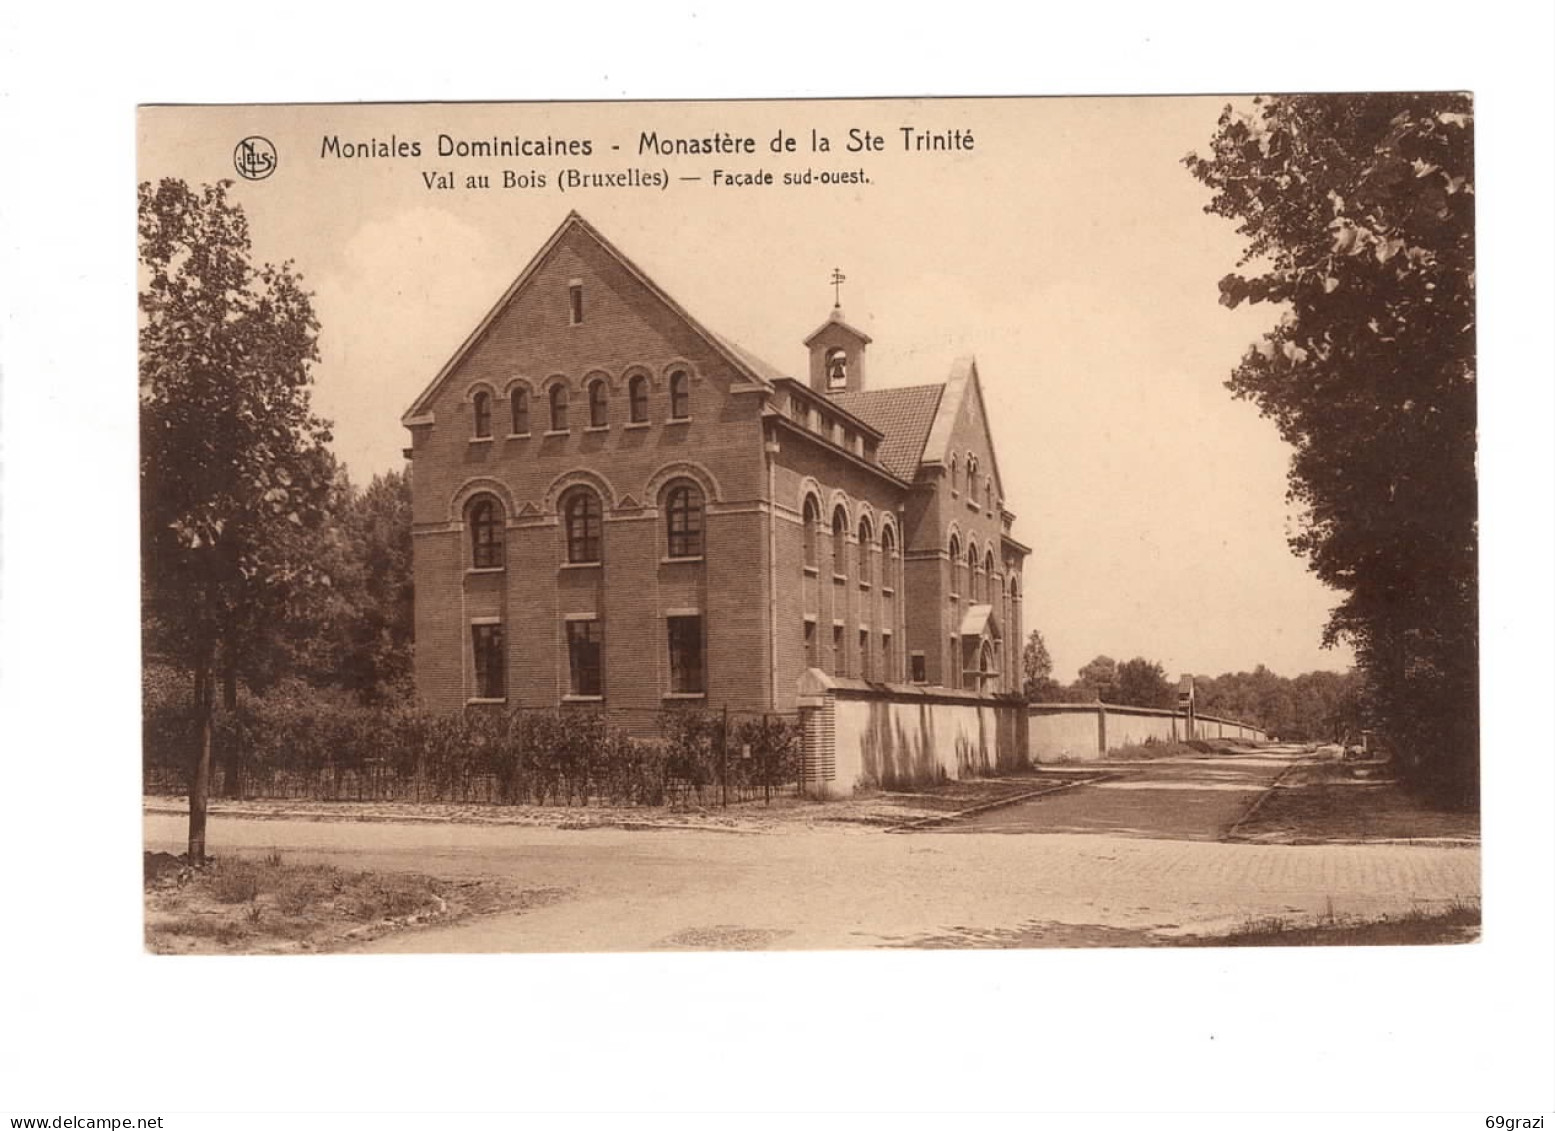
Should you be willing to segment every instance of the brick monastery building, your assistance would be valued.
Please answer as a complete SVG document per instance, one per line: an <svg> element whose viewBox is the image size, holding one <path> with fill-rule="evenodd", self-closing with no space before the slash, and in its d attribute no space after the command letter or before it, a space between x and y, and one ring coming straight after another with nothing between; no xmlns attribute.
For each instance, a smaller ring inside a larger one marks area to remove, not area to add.
<svg viewBox="0 0 1555 1131"><path fill-rule="evenodd" d="M869 337L847 323L839 307L807 339L809 375L794 380L703 325L574 211L567 218L402 418L412 435L416 685L426 706L445 710L490 701L529 707L578 702L649 712L684 701L745 711L794 710L798 678L809 666L848 679L998 692L1019 687L1023 545L1013 539L974 360L957 360L943 383L890 389L867 386Z"/></svg>

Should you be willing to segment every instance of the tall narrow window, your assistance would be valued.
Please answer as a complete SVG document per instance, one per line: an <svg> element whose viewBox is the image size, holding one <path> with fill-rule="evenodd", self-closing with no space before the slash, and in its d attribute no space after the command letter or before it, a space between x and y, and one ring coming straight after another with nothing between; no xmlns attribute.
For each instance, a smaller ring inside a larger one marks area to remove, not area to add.
<svg viewBox="0 0 1555 1131"><path fill-rule="evenodd" d="M959 539L953 535L949 545L950 574L949 583L950 593L953 598L961 592L960 578L961 558L961 549Z"/></svg>
<svg viewBox="0 0 1555 1131"><path fill-rule="evenodd" d="M591 491L583 489L573 492L567 499L564 509L567 543L567 559L569 563L597 563L601 561L601 508L597 496Z"/></svg>
<svg viewBox="0 0 1555 1131"><path fill-rule="evenodd" d="M670 376L670 417L677 420L689 418L690 412L689 375L683 370L676 370Z"/></svg>
<svg viewBox="0 0 1555 1131"><path fill-rule="evenodd" d="M862 679L869 680L873 678L873 666L869 639L870 635L867 630L861 629L858 636L859 658L859 671Z"/></svg>
<svg viewBox="0 0 1555 1131"><path fill-rule="evenodd" d="M833 674L839 676L846 676L846 661L843 638L844 632L843 626L837 625L833 627L832 656L833 661L832 668Z"/></svg>
<svg viewBox="0 0 1555 1131"><path fill-rule="evenodd" d="M889 683L897 678L896 674L893 651L893 633L886 631L881 633L881 651L882 665L881 678Z"/></svg>
<svg viewBox="0 0 1555 1131"><path fill-rule="evenodd" d="M638 375L631 378L629 385L630 419L632 423L648 423L649 412L648 403L648 379L644 376Z"/></svg>
<svg viewBox="0 0 1555 1131"><path fill-rule="evenodd" d="M960 486L958 457L953 454L951 458L950 469L950 473L951 489L953 493L958 492Z"/></svg>
<svg viewBox="0 0 1555 1131"><path fill-rule="evenodd" d="M809 569L814 570L818 568L818 552L817 547L819 523L820 519L819 508L814 496L806 496L803 510L804 566Z"/></svg>
<svg viewBox="0 0 1555 1131"><path fill-rule="evenodd" d="M549 402L550 430L554 432L568 431L568 394L566 385L559 382L551 386L549 393Z"/></svg>
<svg viewBox="0 0 1555 1131"><path fill-rule="evenodd" d="M602 670L602 633L598 622L591 620L576 620L566 622L569 661L571 694L579 696L599 696L603 695Z"/></svg>
<svg viewBox="0 0 1555 1131"><path fill-rule="evenodd" d="M947 685L953 688L960 688L962 684L962 665L963 659L960 654L959 642L956 636L951 636L949 642L949 668L950 678Z"/></svg>
<svg viewBox="0 0 1555 1131"><path fill-rule="evenodd" d="M858 571L860 586L873 584L873 544L872 531L868 519L864 518L860 522L858 530Z"/></svg>
<svg viewBox="0 0 1555 1131"><path fill-rule="evenodd" d="M672 558L694 558L703 556L703 494L695 484L679 483L672 486L666 496L668 543L668 556Z"/></svg>
<svg viewBox="0 0 1555 1131"><path fill-rule="evenodd" d="M608 390L605 380L596 380L590 384L588 391L589 419L590 427L601 428L608 426Z"/></svg>
<svg viewBox="0 0 1555 1131"><path fill-rule="evenodd" d="M818 645L817 640L816 623L812 620L805 620L804 625L804 651L806 667L811 668L817 667L819 662L817 651Z"/></svg>
<svg viewBox="0 0 1555 1131"><path fill-rule="evenodd" d="M469 526L471 538L472 564L474 568L482 569L499 568L503 566L503 525L501 511L493 497L485 496L473 502L469 511Z"/></svg>
<svg viewBox="0 0 1555 1131"><path fill-rule="evenodd" d="M993 589L995 573L994 560L990 549L985 553L984 568L984 586L985 600L991 603L994 595Z"/></svg>
<svg viewBox="0 0 1555 1131"><path fill-rule="evenodd" d="M894 591L895 579L895 540L893 530L889 525L882 528L881 541L882 579L882 588Z"/></svg>
<svg viewBox="0 0 1555 1131"><path fill-rule="evenodd" d="M671 692L681 694L700 694L705 692L701 618L697 616L673 616L667 618L671 682Z"/></svg>
<svg viewBox="0 0 1555 1131"><path fill-rule="evenodd" d="M526 435L530 432L529 409L529 397L528 390L522 387L515 387L510 394L511 434L516 435Z"/></svg>
<svg viewBox="0 0 1555 1131"><path fill-rule="evenodd" d="M584 313L583 288L582 283L576 282L569 285L569 299L570 321L574 325L579 324L583 321Z"/></svg>
<svg viewBox="0 0 1555 1131"><path fill-rule="evenodd" d="M845 577L847 573L847 517L840 505L834 512L832 527L833 572L836 577Z"/></svg>
<svg viewBox="0 0 1555 1131"><path fill-rule="evenodd" d="M475 682L475 697L483 699L502 699L506 697L505 664L503 645L503 632L501 624L477 624L471 626Z"/></svg>
<svg viewBox="0 0 1555 1131"><path fill-rule="evenodd" d="M915 652L911 654L910 675L912 683L922 684L927 682L926 655L922 652Z"/></svg>
<svg viewBox="0 0 1555 1131"><path fill-rule="evenodd" d="M970 601L976 602L979 598L978 556L975 543L968 546L967 569Z"/></svg>
<svg viewBox="0 0 1555 1131"><path fill-rule="evenodd" d="M487 438L491 436L491 399L490 394L484 391L478 391L473 398L474 436L478 438Z"/></svg>

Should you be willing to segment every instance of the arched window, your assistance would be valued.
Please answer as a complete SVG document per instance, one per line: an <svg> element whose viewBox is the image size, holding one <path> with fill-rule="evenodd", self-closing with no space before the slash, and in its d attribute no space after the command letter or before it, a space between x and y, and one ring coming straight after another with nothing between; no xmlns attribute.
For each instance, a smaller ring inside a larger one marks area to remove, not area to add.
<svg viewBox="0 0 1555 1131"><path fill-rule="evenodd" d="M629 385L630 419L632 423L648 423L648 380L646 376L638 375L631 378Z"/></svg>
<svg viewBox="0 0 1555 1131"><path fill-rule="evenodd" d="M598 498L591 490L579 489L568 496L564 508L567 543L567 559L569 563L597 563L602 561L601 544L601 506Z"/></svg>
<svg viewBox="0 0 1555 1131"><path fill-rule="evenodd" d="M985 509L992 511L993 507L992 486L992 478L990 475L985 481Z"/></svg>
<svg viewBox="0 0 1555 1131"><path fill-rule="evenodd" d="M979 563L976 543L969 543L967 557L967 566L969 590L969 599L975 602L979 599L979 582L978 567Z"/></svg>
<svg viewBox="0 0 1555 1131"><path fill-rule="evenodd" d="M487 438L491 436L491 395L485 391L479 391L474 394L473 401L474 434L475 438Z"/></svg>
<svg viewBox="0 0 1555 1131"><path fill-rule="evenodd" d="M858 570L860 583L866 585L873 583L873 542L872 529L867 518L861 518L858 530Z"/></svg>
<svg viewBox="0 0 1555 1131"><path fill-rule="evenodd" d="M554 432L568 431L568 395L567 386L563 383L559 382L552 385L549 391L549 400L550 430Z"/></svg>
<svg viewBox="0 0 1555 1131"><path fill-rule="evenodd" d="M818 568L818 555L817 546L820 517L819 508L816 498L812 495L806 497L803 511L804 565L812 570Z"/></svg>
<svg viewBox="0 0 1555 1131"><path fill-rule="evenodd" d="M504 536L502 512L496 500L490 496L478 496L469 506L468 519L471 541L471 559L473 567L478 569L501 568L504 564Z"/></svg>
<svg viewBox="0 0 1555 1131"><path fill-rule="evenodd" d="M530 432L529 413L529 394L526 388L520 386L512 389L510 394L511 434L516 435L526 435Z"/></svg>
<svg viewBox="0 0 1555 1131"><path fill-rule="evenodd" d="M977 485L978 462L976 456L969 454L967 458L966 469L966 488L968 496L975 502Z"/></svg>
<svg viewBox="0 0 1555 1131"><path fill-rule="evenodd" d="M895 589L895 561L896 553L894 532L892 526L883 526L881 534L882 587Z"/></svg>
<svg viewBox="0 0 1555 1131"><path fill-rule="evenodd" d="M703 526L703 494L699 487L692 483L680 482L671 486L666 495L668 554L669 558L696 558L704 555Z"/></svg>
<svg viewBox="0 0 1555 1131"><path fill-rule="evenodd" d="M589 426L595 428L602 428L608 426L608 389L605 380L595 380L588 386Z"/></svg>
<svg viewBox="0 0 1555 1131"><path fill-rule="evenodd" d="M835 576L847 576L847 516L840 504L834 511L832 523L833 543L833 571Z"/></svg>
<svg viewBox="0 0 1555 1131"><path fill-rule="evenodd" d="M960 468L958 457L953 454L951 458L950 470L951 486L952 493L960 490Z"/></svg>
<svg viewBox="0 0 1555 1131"><path fill-rule="evenodd" d="M670 376L670 417L677 420L689 418L690 412L689 375L683 370L676 370Z"/></svg>
<svg viewBox="0 0 1555 1131"><path fill-rule="evenodd" d="M985 584L985 590L988 600L992 601L993 589L993 581L995 574L995 563L990 549L986 552L984 564Z"/></svg>
<svg viewBox="0 0 1555 1131"><path fill-rule="evenodd" d="M949 546L950 572L950 589L952 596L959 594L962 588L961 583L960 572L962 559L960 542L958 536L952 535Z"/></svg>
<svg viewBox="0 0 1555 1131"><path fill-rule="evenodd" d="M826 352L825 359L825 364L829 389L839 389L846 388L848 379L847 372L847 351L840 347L833 347Z"/></svg>

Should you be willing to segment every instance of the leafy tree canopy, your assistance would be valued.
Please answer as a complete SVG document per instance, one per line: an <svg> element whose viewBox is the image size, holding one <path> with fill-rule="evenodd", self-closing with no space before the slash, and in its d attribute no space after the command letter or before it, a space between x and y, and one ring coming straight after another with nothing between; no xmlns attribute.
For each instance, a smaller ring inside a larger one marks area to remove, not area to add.
<svg viewBox="0 0 1555 1131"><path fill-rule="evenodd" d="M1300 522L1291 544L1323 581L1344 594L1326 629L1325 640L1350 639L1371 686L1380 722L1418 779L1467 795L1477 771L1477 557L1473 113L1467 94L1284 96L1256 101L1249 113L1226 108L1206 158L1190 153L1184 163L1214 193L1207 211L1235 220L1247 241L1240 271L1220 280L1222 303L1273 302L1284 307L1279 323L1244 356L1227 384L1236 396L1253 401L1294 449L1288 483Z"/></svg>

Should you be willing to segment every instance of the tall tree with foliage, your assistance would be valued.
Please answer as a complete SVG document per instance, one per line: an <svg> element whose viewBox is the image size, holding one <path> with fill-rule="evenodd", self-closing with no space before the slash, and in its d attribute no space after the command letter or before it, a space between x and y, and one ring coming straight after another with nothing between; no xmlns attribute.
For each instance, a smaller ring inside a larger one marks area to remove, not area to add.
<svg viewBox="0 0 1555 1131"><path fill-rule="evenodd" d="M1114 701L1122 705L1156 708L1170 708L1176 705L1176 689L1167 681L1162 664L1140 657L1136 657L1116 666L1116 697Z"/></svg>
<svg viewBox="0 0 1555 1131"><path fill-rule="evenodd" d="M322 519L333 463L326 447L329 430L310 410L309 389L319 326L308 295L290 265L254 265L246 216L227 196L228 181L198 189L170 179L138 188L141 278L139 346L143 598L148 650L176 659L191 675L198 736L192 758L188 860L203 863L216 679L225 674L230 688L255 637L277 623L314 577L306 535Z"/></svg>
<svg viewBox="0 0 1555 1131"><path fill-rule="evenodd" d="M1041 632L1033 628L1030 633L1023 649L1022 658L1023 683L1022 694L1030 702L1055 701L1061 693L1061 686L1052 678L1053 664Z"/></svg>
<svg viewBox="0 0 1555 1131"><path fill-rule="evenodd" d="M1214 194L1207 211L1236 220L1247 241L1242 264L1256 273L1230 273L1219 283L1222 303L1271 302L1285 307L1280 323L1246 354L1227 384L1236 396L1253 401L1293 447L1288 497L1300 510L1300 525L1291 542L1321 580L1345 594L1325 630L1325 641L1350 640L1367 681L1377 722L1413 780L1467 805L1477 800L1478 734L1477 554L1473 118L1469 95L1439 93L1279 97L1257 100L1247 114L1226 108L1206 158L1190 153L1184 163Z"/></svg>
<svg viewBox="0 0 1555 1131"><path fill-rule="evenodd" d="M1075 683L1071 687L1071 695L1080 701L1116 702L1117 676L1117 661L1103 653L1079 669Z"/></svg>

